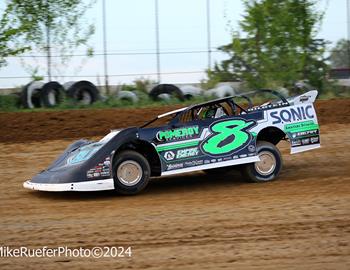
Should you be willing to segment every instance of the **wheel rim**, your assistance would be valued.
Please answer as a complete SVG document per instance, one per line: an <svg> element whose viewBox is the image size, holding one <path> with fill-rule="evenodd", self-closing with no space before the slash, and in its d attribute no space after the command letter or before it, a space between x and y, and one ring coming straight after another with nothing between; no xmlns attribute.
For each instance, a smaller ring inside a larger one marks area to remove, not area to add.
<svg viewBox="0 0 350 270"><path fill-rule="evenodd" d="M255 168L258 173L265 176L268 175L269 175L275 170L276 166L276 159L274 155L271 152L263 151L259 153L259 155L260 161L256 162L255 164Z"/></svg>
<svg viewBox="0 0 350 270"><path fill-rule="evenodd" d="M117 171L117 176L121 183L122 183L127 186L131 186L135 185L141 180L143 173L142 174L142 169L139 163L136 162L131 160L128 160L123 162L118 166Z"/></svg>

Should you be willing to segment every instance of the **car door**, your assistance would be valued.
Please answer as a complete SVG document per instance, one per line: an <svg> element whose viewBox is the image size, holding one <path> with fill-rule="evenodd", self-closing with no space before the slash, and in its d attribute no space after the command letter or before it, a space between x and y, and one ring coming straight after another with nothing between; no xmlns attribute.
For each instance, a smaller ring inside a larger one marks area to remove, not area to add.
<svg viewBox="0 0 350 270"><path fill-rule="evenodd" d="M156 135L156 148L160 158L162 166L162 175L165 175L228 166L238 164L259 161L256 157L256 135L249 131L256 125L256 121L248 114L236 116L232 115L224 115L220 117L201 117L193 119L194 112L187 111L165 129L159 130Z"/></svg>

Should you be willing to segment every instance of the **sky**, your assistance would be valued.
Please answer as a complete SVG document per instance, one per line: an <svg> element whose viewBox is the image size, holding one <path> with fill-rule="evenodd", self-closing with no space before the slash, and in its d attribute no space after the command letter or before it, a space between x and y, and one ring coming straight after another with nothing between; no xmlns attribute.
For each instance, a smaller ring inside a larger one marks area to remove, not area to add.
<svg viewBox="0 0 350 270"><path fill-rule="evenodd" d="M151 53L156 52L155 15L155 0L106 0L107 48L109 53L139 53L134 55L108 55L109 84L128 84L141 77L157 81L156 73L157 69L156 55ZM158 0L159 6L159 29L160 51L167 54L161 54L160 62L162 83L195 83L205 78L204 70L208 67L208 57L206 52L208 45L206 10L206 0ZM241 0L210 0L210 21L212 56L212 63L225 59L225 55L215 51L217 47L229 43L232 30L239 30L238 23L245 11ZM81 57L72 57L68 66L61 66L58 61L54 58L54 79L62 83L74 80L87 79L97 84L102 84L104 80L103 56L97 55L91 58ZM339 39L347 37L347 0L320 0L317 7L321 10L326 10L324 21L317 36L335 43ZM2 77L27 77L31 75L28 69L24 68L20 58L8 58L8 66L0 68L0 87L15 87L29 82L30 78L1 78ZM102 53L103 48L102 7L102 0L97 0L95 4L86 14L89 21L95 25L96 31L89 42L97 54ZM30 58L24 58L25 64L32 67L38 66L40 75L46 75L45 58L38 58L34 60ZM172 52L183 52L194 51L196 53L186 53L168 54ZM83 48L78 48L76 54L84 53ZM4 9L5 3L0 2L0 10ZM141 56L140 53L149 53Z"/></svg>

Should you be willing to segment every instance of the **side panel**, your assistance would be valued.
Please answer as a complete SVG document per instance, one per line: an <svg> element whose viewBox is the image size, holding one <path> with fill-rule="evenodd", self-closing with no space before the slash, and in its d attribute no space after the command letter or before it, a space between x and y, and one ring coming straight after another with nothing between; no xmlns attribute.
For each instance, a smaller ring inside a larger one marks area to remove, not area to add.
<svg viewBox="0 0 350 270"><path fill-rule="evenodd" d="M258 122L258 126L253 129L254 132L259 133L263 129L271 126L276 127L285 132L286 135L290 141L291 145L291 154L305 151L321 147L320 146L320 136L319 127L315 110L312 103L305 103L281 108L264 111L264 120Z"/></svg>
<svg viewBox="0 0 350 270"><path fill-rule="evenodd" d="M160 157L162 169L162 175L166 175L213 168L253 162L260 160L256 154L256 133L251 132L252 128L257 125L257 121L263 118L263 112L255 112L237 117L225 117L218 119L191 122L183 126L172 129L160 129L155 136L154 145Z"/></svg>

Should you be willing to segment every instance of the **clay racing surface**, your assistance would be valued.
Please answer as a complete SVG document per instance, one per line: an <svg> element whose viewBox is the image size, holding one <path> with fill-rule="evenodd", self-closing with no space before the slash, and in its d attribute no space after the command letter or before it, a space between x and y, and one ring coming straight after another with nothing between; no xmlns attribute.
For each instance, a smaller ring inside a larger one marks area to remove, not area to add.
<svg viewBox="0 0 350 270"><path fill-rule="evenodd" d="M141 195L130 197L117 196L112 192L88 193L43 193L22 189L22 182L45 167L71 142L72 138L102 136L110 129L144 122L145 114L151 116L169 109L163 108L140 110L121 110L74 111L42 113L0 114L0 169L0 245L14 247L26 246L30 248L66 246L72 248L102 246L132 246L132 258L0 258L0 269L84 269L88 268L113 269L350 269L350 100L333 100L316 104L320 120L322 148L292 156L288 154L288 146L285 142L279 145L284 157L284 168L278 181L264 184L246 184L236 171L226 175L208 176L201 172L154 180Z"/></svg>

